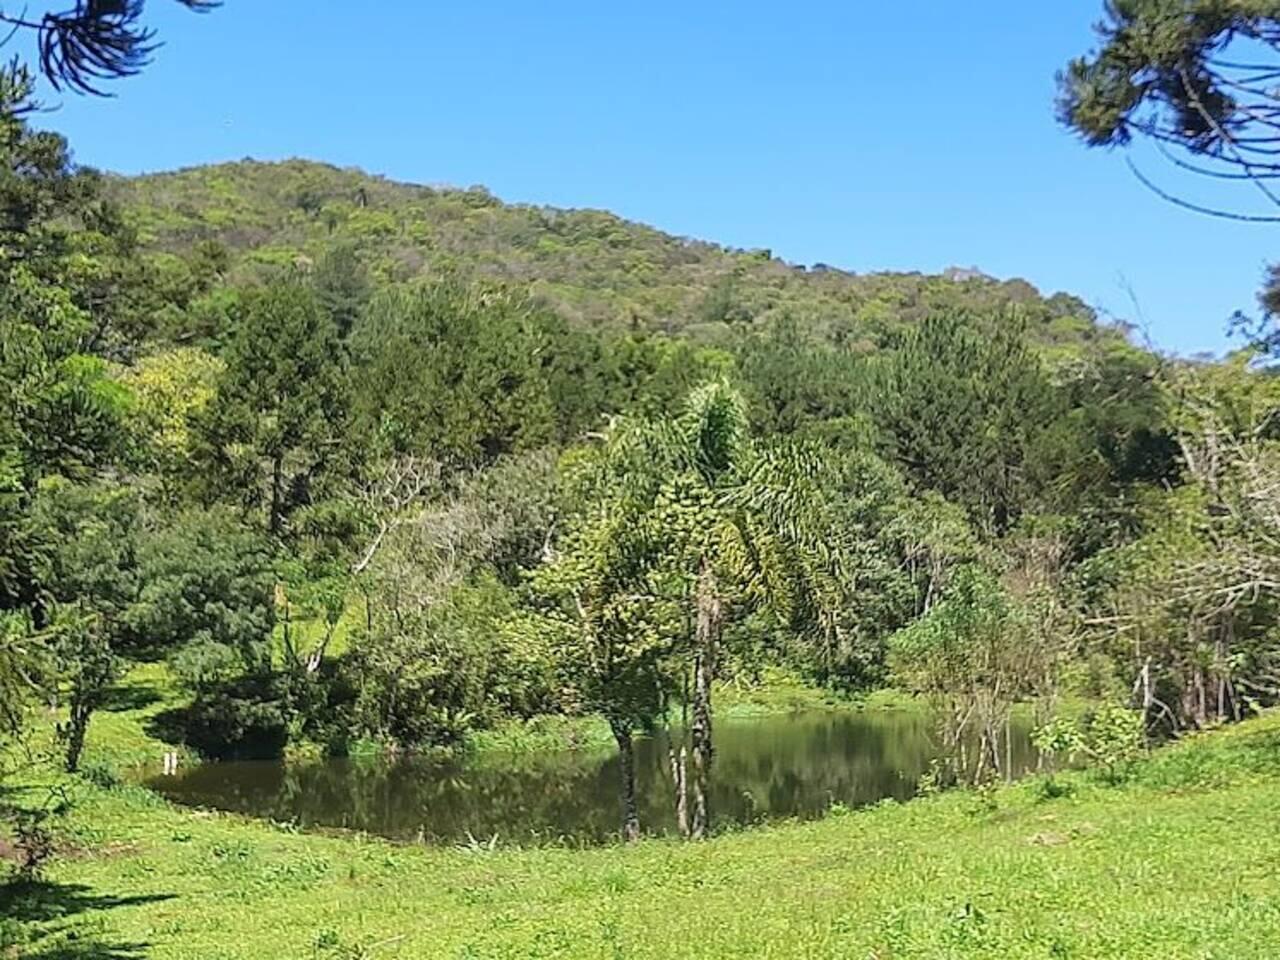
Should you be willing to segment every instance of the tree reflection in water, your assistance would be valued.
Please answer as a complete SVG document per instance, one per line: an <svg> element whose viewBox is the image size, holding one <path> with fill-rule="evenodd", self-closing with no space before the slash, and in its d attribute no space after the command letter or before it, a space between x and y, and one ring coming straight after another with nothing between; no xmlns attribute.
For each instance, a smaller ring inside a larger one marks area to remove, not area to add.
<svg viewBox="0 0 1280 960"><path fill-rule="evenodd" d="M403 840L418 838L450 843L494 836L516 842L599 842L616 838L619 823L616 756L600 752L567 751L503 761L491 758L480 764L441 763L412 758L388 762L339 759L297 764L267 761L211 763L150 781L150 785L180 803L235 811L311 827L349 828ZM851 806L910 797L937 752L931 719L913 710L809 713L719 724L712 795L719 828L773 818L818 816L836 802ZM650 834L675 833L675 820L665 737L660 733L637 742L638 795L643 829ZM1035 755L1025 728L1013 730L1013 770L1021 773L1034 765Z"/></svg>

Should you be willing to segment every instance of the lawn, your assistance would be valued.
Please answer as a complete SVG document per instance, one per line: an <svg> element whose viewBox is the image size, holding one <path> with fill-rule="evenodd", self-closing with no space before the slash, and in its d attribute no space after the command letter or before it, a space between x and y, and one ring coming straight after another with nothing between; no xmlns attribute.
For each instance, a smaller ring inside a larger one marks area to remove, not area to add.
<svg viewBox="0 0 1280 960"><path fill-rule="evenodd" d="M1035 780L985 796L954 793L723 836L699 845L649 840L630 848L469 850L398 846L365 837L302 835L287 827L173 807L141 788L67 781L76 803L62 826L62 853L41 885L1 888L0 956L24 958L460 958L949 958L1216 958L1272 960L1280 954L1280 712L1232 728L1199 736L1154 754L1124 786L1110 786L1083 772L1058 779L1066 795L1052 796Z"/></svg>

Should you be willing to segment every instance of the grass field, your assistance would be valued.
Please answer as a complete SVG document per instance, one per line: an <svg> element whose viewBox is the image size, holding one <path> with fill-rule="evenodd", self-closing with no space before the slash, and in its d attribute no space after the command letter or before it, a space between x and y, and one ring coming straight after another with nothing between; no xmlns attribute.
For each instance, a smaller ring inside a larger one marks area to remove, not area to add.
<svg viewBox="0 0 1280 960"><path fill-rule="evenodd" d="M961 792L723 836L701 845L649 840L631 848L474 850L401 847L364 837L300 835L290 829L227 815L174 808L141 788L62 780L76 804L60 826L61 854L40 885L0 887L0 955L9 958L411 958L948 958L1217 958L1271 960L1280 955L1280 713L1202 736L1156 753L1125 786L1109 786L1082 772L1059 778L1067 794L1050 798L1034 780L983 797ZM120 738L134 714L127 711L94 728L99 739ZM34 785L16 799L32 802L43 795Z"/></svg>

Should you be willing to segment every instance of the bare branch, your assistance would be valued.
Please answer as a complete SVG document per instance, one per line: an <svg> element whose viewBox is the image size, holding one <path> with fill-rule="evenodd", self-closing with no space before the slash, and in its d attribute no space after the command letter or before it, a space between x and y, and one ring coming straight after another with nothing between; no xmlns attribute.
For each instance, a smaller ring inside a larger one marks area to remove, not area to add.
<svg viewBox="0 0 1280 960"><path fill-rule="evenodd" d="M1242 214L1203 206L1186 201L1172 195L1157 186L1141 173L1130 158L1126 158L1126 164L1137 179L1152 192L1162 199L1179 207L1198 213L1219 218L1242 222L1269 223L1280 222L1280 215L1262 215Z"/></svg>

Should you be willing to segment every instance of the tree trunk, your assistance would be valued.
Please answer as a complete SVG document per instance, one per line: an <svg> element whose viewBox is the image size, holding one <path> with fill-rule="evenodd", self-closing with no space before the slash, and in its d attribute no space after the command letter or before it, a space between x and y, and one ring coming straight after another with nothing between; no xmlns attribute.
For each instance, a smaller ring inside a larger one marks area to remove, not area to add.
<svg viewBox="0 0 1280 960"><path fill-rule="evenodd" d="M695 664L693 711L691 734L694 773L693 784L693 808L689 835L696 840L706 837L710 824L709 793L710 770L713 758L712 731L711 688L715 673L715 657L721 617L721 606L714 573L708 561L704 558L700 561L697 588L697 619L695 633L697 653Z"/></svg>
<svg viewBox="0 0 1280 960"><path fill-rule="evenodd" d="M674 744L669 745L668 755L675 795L675 812L678 831L681 837L688 838L690 831L688 813L687 778L687 749L682 742L677 753Z"/></svg>
<svg viewBox="0 0 1280 960"><path fill-rule="evenodd" d="M92 709L85 697L73 695L70 706L70 713L67 731L67 748L65 758L65 768L68 773L77 773L83 750Z"/></svg>
<svg viewBox="0 0 1280 960"><path fill-rule="evenodd" d="M271 498L269 522L269 530L272 535L279 535L282 525L283 499L283 454L276 454L272 460Z"/></svg>
<svg viewBox="0 0 1280 960"><path fill-rule="evenodd" d="M637 805L633 738L630 728L617 724L611 724L612 731L618 746L620 763L620 792L622 812L622 834L624 841L630 843L639 839L640 829Z"/></svg>
<svg viewBox="0 0 1280 960"><path fill-rule="evenodd" d="M337 621L326 622L325 634L316 649L307 657L306 672L309 676L318 672L323 663L328 647L336 630Z"/></svg>
<svg viewBox="0 0 1280 960"><path fill-rule="evenodd" d="M1216 719L1220 722L1225 721L1227 709L1226 676L1225 670L1226 654L1224 639L1220 630L1215 645L1215 652L1214 673L1217 681L1216 702Z"/></svg>

